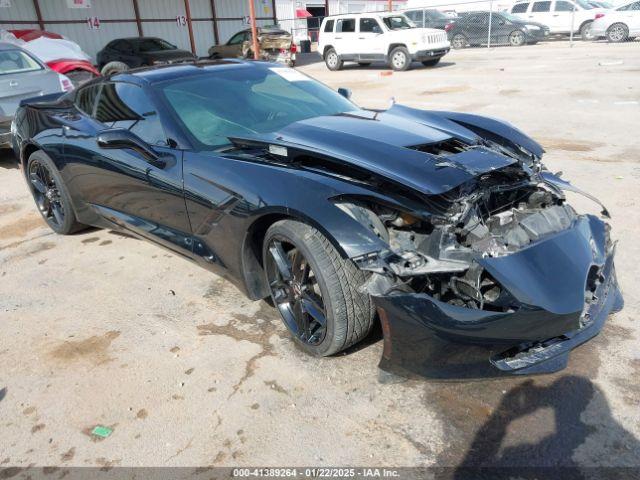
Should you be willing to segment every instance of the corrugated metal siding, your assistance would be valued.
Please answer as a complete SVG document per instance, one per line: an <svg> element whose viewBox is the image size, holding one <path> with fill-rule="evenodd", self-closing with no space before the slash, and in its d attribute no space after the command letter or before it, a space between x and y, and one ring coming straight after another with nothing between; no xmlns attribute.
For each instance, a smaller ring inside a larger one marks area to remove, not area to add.
<svg viewBox="0 0 640 480"><path fill-rule="evenodd" d="M91 8L69 8L67 4L67 0L41 0L39 3L41 12L44 20L84 20L88 17L97 17L101 20L112 19L134 19L134 12L131 0L96 0L92 1ZM33 3L28 0L18 0L22 3ZM36 18L34 13L34 19Z"/></svg>
<svg viewBox="0 0 640 480"><path fill-rule="evenodd" d="M216 0L216 13L218 18L237 18L247 16L249 15L249 6L247 0ZM257 17L272 17L273 15L271 0L253 0Z"/></svg>
<svg viewBox="0 0 640 480"><path fill-rule="evenodd" d="M7 21L31 21L37 19L33 3L33 2L21 0L23 1L11 2L11 6L8 8L0 8L0 20Z"/></svg>
<svg viewBox="0 0 640 480"><path fill-rule="evenodd" d="M174 19L180 15L185 15L184 0L138 0L140 16L143 19L148 19L169 18ZM145 27L149 24L145 22Z"/></svg>
<svg viewBox="0 0 640 480"><path fill-rule="evenodd" d="M201 56L208 56L208 49L215 44L212 22L206 21L195 21L193 24L193 30L196 49L196 55Z"/></svg>
<svg viewBox="0 0 640 480"><path fill-rule="evenodd" d="M1 24L0 28L7 30L11 30L32 29L39 29L39 25L37 24Z"/></svg>
<svg viewBox="0 0 640 480"><path fill-rule="evenodd" d="M167 40L175 44L178 48L190 51L191 49L189 38L188 27L184 26L178 26L175 21L171 22L149 22L143 24L144 32L145 36L159 37Z"/></svg>
<svg viewBox="0 0 640 480"><path fill-rule="evenodd" d="M64 35L79 44L85 52L91 56L94 62L96 57L96 53L104 47L110 41L117 38L130 37L134 37L139 36L135 22L129 23L102 23L100 29L94 30L89 29L87 25L83 23L77 24L59 24L46 26L48 30Z"/></svg>

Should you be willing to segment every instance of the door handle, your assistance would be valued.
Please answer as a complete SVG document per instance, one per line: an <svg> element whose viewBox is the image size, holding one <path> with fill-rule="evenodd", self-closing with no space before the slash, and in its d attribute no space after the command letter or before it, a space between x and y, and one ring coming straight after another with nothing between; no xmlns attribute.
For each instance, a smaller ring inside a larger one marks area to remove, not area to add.
<svg viewBox="0 0 640 480"><path fill-rule="evenodd" d="M553 14L554 17L558 17L560 15L558 14Z"/></svg>
<svg viewBox="0 0 640 480"><path fill-rule="evenodd" d="M12 87L16 87L18 86L18 82L14 80L12 80L9 82L9 86Z"/></svg>
<svg viewBox="0 0 640 480"><path fill-rule="evenodd" d="M336 41L338 39L342 39L342 37L335 37Z"/></svg>
<svg viewBox="0 0 640 480"><path fill-rule="evenodd" d="M358 37L358 39L360 39L364 40L366 38L364 37Z"/></svg>

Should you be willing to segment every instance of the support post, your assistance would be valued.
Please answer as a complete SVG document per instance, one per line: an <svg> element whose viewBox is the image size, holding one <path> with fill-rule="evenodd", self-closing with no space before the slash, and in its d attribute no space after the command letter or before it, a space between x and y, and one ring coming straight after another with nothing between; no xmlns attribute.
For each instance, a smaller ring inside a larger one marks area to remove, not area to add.
<svg viewBox="0 0 640 480"><path fill-rule="evenodd" d="M45 30L44 26L44 22L42 16L38 0L33 0L33 4L36 14L38 23L40 30L44 31Z"/></svg>
<svg viewBox="0 0 640 480"><path fill-rule="evenodd" d="M219 37L216 12L215 0L210 0L212 17L213 19L213 26L214 40L216 45L219 45Z"/></svg>
<svg viewBox="0 0 640 480"><path fill-rule="evenodd" d="M249 4L250 20L251 29L252 33L252 45L254 60L259 60L259 44L257 36L257 32L256 17L255 9L254 0L248 0Z"/></svg>
<svg viewBox="0 0 640 480"><path fill-rule="evenodd" d="M487 48L490 48L491 44L491 38L492 20L493 4L493 0L491 0L490 3L489 20L488 25L487 44Z"/></svg>
<svg viewBox="0 0 640 480"><path fill-rule="evenodd" d="M330 15L329 10L329 0L325 0L325 16L329 16Z"/></svg>
<svg viewBox="0 0 640 480"><path fill-rule="evenodd" d="M138 33L138 34L142 38L143 34L142 24L139 11L138 0L132 0L133 7Z"/></svg>
<svg viewBox="0 0 640 480"><path fill-rule="evenodd" d="M392 0L388 0L388 9L389 11L393 11L393 2Z"/></svg>
<svg viewBox="0 0 640 480"><path fill-rule="evenodd" d="M276 0L272 0L272 8L273 24L276 25L278 24L276 6Z"/></svg>
<svg viewBox="0 0 640 480"><path fill-rule="evenodd" d="M189 34L190 44L192 53L196 54L195 53L195 43L192 24L190 8L189 0L184 0L185 10L186 15L187 19L187 23Z"/></svg>

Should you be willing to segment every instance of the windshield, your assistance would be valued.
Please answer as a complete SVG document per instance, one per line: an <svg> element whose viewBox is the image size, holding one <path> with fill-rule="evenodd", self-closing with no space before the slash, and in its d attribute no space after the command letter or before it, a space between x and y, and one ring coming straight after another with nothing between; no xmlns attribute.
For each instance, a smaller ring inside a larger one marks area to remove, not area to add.
<svg viewBox="0 0 640 480"><path fill-rule="evenodd" d="M402 15L395 16L388 16L383 18L385 25L391 30L398 30L411 28L415 28L414 24L412 24L406 16Z"/></svg>
<svg viewBox="0 0 640 480"><path fill-rule="evenodd" d="M195 78L178 79L162 86L160 90L185 128L202 147L220 147L231 144L227 137L240 137L277 131L294 122L319 116L332 115L358 110L354 104L324 85L292 69L284 67L261 68L242 66L229 68L220 68Z"/></svg>
<svg viewBox="0 0 640 480"><path fill-rule="evenodd" d="M146 39L142 39L138 44L138 50L141 52L147 52L165 50L175 50L176 48L175 46L164 40L155 38L150 38Z"/></svg>
<svg viewBox="0 0 640 480"><path fill-rule="evenodd" d="M576 3L581 7L586 10L589 10L595 8L585 0L576 0Z"/></svg>
<svg viewBox="0 0 640 480"><path fill-rule="evenodd" d="M507 20L513 22L522 22L522 20L521 18L511 14L512 13L505 12L501 12L500 15L501 15Z"/></svg>
<svg viewBox="0 0 640 480"><path fill-rule="evenodd" d="M450 18L451 17L449 17L438 10L432 10L430 9L426 11L428 12L428 16L433 20L442 20Z"/></svg>

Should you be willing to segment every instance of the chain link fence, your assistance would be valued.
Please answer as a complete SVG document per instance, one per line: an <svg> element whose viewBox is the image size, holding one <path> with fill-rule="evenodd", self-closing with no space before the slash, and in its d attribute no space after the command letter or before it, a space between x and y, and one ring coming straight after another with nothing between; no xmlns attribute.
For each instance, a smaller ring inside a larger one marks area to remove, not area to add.
<svg viewBox="0 0 640 480"><path fill-rule="evenodd" d="M518 0L512 2L501 0L473 0L475 1L436 4L417 8L393 10L404 13L417 27L442 29L446 31L453 48L512 46L530 45L545 41L566 41L570 47L577 41L601 41L613 43L630 42L640 38L640 0L615 7L603 0ZM323 16L315 16L306 18L279 19L279 25L292 33L297 44L303 41L317 42ZM355 12L350 13L374 13L369 11Z"/></svg>

